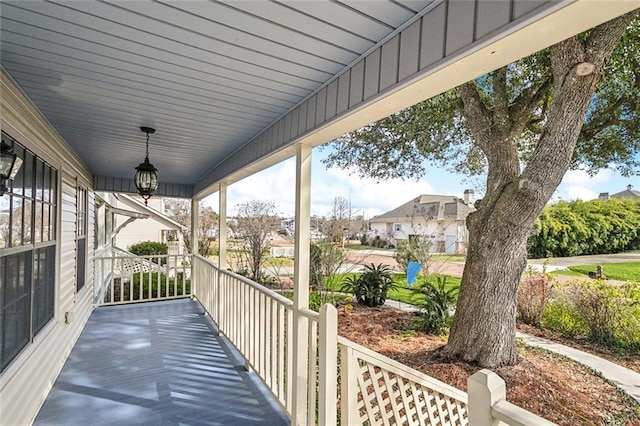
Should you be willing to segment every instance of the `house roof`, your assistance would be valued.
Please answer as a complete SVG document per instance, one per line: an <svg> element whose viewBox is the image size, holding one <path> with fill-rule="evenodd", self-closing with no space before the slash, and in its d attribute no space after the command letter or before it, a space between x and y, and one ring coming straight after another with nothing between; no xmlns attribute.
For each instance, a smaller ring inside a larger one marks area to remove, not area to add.
<svg viewBox="0 0 640 426"><path fill-rule="evenodd" d="M417 197L400 206L381 215L371 218L370 222L388 222L393 220L402 221L413 218L423 218L427 220L438 220L443 219L464 220L471 211L476 210L473 206L465 204L464 200L454 196L444 195L435 195L425 194Z"/></svg>
<svg viewBox="0 0 640 426"><path fill-rule="evenodd" d="M628 185L626 190L619 192L615 194L611 195L611 198L625 198L636 199L640 199L640 191L635 190L633 189L633 185Z"/></svg>

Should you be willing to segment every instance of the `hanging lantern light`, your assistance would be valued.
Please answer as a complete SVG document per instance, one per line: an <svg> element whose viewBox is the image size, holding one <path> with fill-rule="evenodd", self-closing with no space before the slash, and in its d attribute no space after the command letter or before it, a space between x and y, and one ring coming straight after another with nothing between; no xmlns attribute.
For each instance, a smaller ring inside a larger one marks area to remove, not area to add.
<svg viewBox="0 0 640 426"><path fill-rule="evenodd" d="M144 162L139 165L136 169L134 180L137 191L145 201L145 206L148 202L148 199L154 194L158 186L157 170L149 161L149 134L155 133L155 129L148 127L140 127L140 130L146 134L146 154Z"/></svg>
<svg viewBox="0 0 640 426"><path fill-rule="evenodd" d="M12 147L3 141L0 141L0 196L3 196L8 190L8 181L14 179L22 165L23 159L17 156Z"/></svg>

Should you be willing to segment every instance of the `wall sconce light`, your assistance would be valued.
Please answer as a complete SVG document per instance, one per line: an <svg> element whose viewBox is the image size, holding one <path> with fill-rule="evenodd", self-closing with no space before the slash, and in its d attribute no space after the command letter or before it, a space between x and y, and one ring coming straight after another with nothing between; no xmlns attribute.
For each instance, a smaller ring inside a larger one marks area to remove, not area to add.
<svg viewBox="0 0 640 426"><path fill-rule="evenodd" d="M148 200L155 192L158 186L157 170L149 161L149 134L155 133L155 129L148 127L140 127L140 130L146 134L146 156L144 162L139 165L136 169L134 180L137 191L145 201L145 205L148 204Z"/></svg>
<svg viewBox="0 0 640 426"><path fill-rule="evenodd" d="M14 179L23 163L23 159L17 156L12 147L3 141L0 144L0 196L3 196L8 190L8 181Z"/></svg>

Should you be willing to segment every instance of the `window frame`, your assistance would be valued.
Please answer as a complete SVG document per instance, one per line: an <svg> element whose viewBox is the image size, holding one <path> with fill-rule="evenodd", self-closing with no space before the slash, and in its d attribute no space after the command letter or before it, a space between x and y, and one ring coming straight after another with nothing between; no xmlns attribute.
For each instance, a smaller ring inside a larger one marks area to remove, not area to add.
<svg viewBox="0 0 640 426"><path fill-rule="evenodd" d="M89 189L78 185L76 188L76 294L86 287L86 276L87 270L86 265L88 250L88 203Z"/></svg>
<svg viewBox="0 0 640 426"><path fill-rule="evenodd" d="M5 238L0 239L0 264L4 265L0 283L4 297L0 302L0 372L6 371L20 354L25 351L39 334L44 331L55 317L56 307L58 242L59 238L58 214L60 182L60 170L44 158L19 142L2 130L2 140L10 145L25 160L15 180L8 183L9 190L3 197L8 214L8 229ZM27 307L20 307L21 297L28 297ZM6 265L21 265L18 270L11 270ZM19 228L20 240L15 238L14 231ZM20 226L15 228L17 217L21 222ZM20 315L24 321L22 325L15 321L20 321ZM20 293L21 289L29 289Z"/></svg>

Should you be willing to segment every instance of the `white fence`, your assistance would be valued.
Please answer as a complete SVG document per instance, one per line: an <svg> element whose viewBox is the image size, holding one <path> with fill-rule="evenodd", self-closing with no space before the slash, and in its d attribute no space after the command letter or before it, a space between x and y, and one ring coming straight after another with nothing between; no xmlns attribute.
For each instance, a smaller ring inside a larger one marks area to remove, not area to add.
<svg viewBox="0 0 640 426"><path fill-rule="evenodd" d="M337 312L332 305L324 305L318 313L304 309L296 312L292 301L242 276L220 269L202 256L193 256L193 293L218 325L220 330L244 356L247 366L258 374L286 410L295 425L372 425L420 425L491 426L506 424L517 426L553 424L506 401L504 381L492 371L482 370L468 379L469 394L459 390L375 352L337 336ZM340 371L336 363L340 352Z"/></svg>
<svg viewBox="0 0 640 426"><path fill-rule="evenodd" d="M343 338L339 337L341 353L341 383L342 419L345 424L362 424L367 421L371 425L403 424L410 425L468 425L467 394L455 388L410 368L400 363Z"/></svg>
<svg viewBox="0 0 640 426"><path fill-rule="evenodd" d="M191 269L191 255L166 255L136 256L124 250L115 247L108 250L107 254L94 258L95 270L99 275L95 292L94 303L98 305L108 305L147 301L153 301L187 297L191 295L190 285Z"/></svg>

